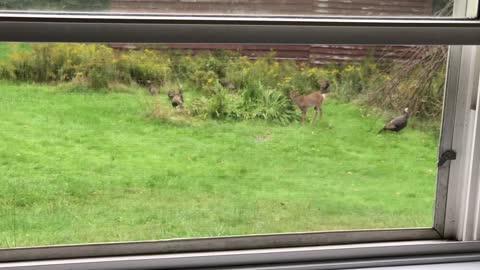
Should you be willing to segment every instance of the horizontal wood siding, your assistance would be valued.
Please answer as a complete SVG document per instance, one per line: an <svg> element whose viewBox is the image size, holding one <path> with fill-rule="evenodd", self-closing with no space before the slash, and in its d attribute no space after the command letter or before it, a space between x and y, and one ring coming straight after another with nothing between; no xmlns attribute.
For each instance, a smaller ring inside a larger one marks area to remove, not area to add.
<svg viewBox="0 0 480 270"><path fill-rule="evenodd" d="M410 58L413 52L410 46L359 46L323 45L280 45L226 44L135 44L115 43L110 46L119 49L129 49L148 48L158 50L168 50L168 49L188 51L194 54L216 50L231 50L239 52L242 55L248 56L253 59L263 56L274 51L276 59L300 61L307 61L315 65L321 65L331 63L347 63L358 62L369 56L373 57L378 60L404 60Z"/></svg>
<svg viewBox="0 0 480 270"><path fill-rule="evenodd" d="M129 12L152 13L165 13L169 14L173 13L188 14L242 14L246 15L257 14L271 14L275 15L284 14L300 15L298 14L311 15L315 13L315 0L111 0L111 9L115 12Z"/></svg>
<svg viewBox="0 0 480 270"><path fill-rule="evenodd" d="M432 16L432 0L395 0L391 1L387 0L111 0L111 11L116 12L150 13L173 14L225 14L248 15L260 14L281 15L339 15L362 16Z"/></svg>
<svg viewBox="0 0 480 270"><path fill-rule="evenodd" d="M119 12L159 13L168 14L176 13L189 14L234 14L239 15L244 14L251 15L260 14L281 15L360 16L432 16L432 0L111 0L111 11ZM320 64L358 61L369 55L379 58L392 59L404 59L409 57L408 46L343 46L321 45L252 45L240 44L236 45L226 44L170 44L168 45L145 45L151 48L161 49L165 47L182 50L190 50L195 53L205 51L219 49L237 50L242 54L254 58L267 54L271 51L275 51L277 59L290 59L298 61L308 61L314 64ZM127 48L134 45L116 44L116 48Z"/></svg>
<svg viewBox="0 0 480 270"><path fill-rule="evenodd" d="M319 15L333 15L356 16L432 16L432 0L396 0L392 1L386 0L314 0L315 9L313 13Z"/></svg>

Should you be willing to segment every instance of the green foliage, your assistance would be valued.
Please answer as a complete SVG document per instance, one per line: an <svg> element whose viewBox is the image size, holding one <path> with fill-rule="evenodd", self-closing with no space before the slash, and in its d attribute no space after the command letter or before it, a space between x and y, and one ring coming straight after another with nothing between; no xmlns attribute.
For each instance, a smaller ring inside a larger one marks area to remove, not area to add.
<svg viewBox="0 0 480 270"><path fill-rule="evenodd" d="M360 98L369 90L373 90L374 86L384 82L379 80L386 75L380 66L375 62L373 58L369 57L357 64L337 65L332 67L330 71L332 75L330 80L333 85L333 93L338 97L344 100L352 100Z"/></svg>
<svg viewBox="0 0 480 270"><path fill-rule="evenodd" d="M378 108L384 111L393 111L397 113L406 107L409 107L411 112L416 116L427 119L438 119L441 114L443 106L443 96L445 76L445 63L442 64L442 59L435 60L439 63L439 67L432 71L432 64L420 62L415 65L402 62L397 63L393 62L380 65L371 58L367 58L358 64L339 65L329 68L332 94L337 98L346 101L358 101L368 106ZM404 75L407 64L413 67L406 77L405 73ZM434 72L433 76L428 76L429 72Z"/></svg>
<svg viewBox="0 0 480 270"><path fill-rule="evenodd" d="M282 124L286 124L294 120L298 119L295 108L288 98L280 92L272 89L267 89L262 92L261 98L257 102L253 110L254 112L254 117L264 120L271 121L276 121Z"/></svg>
<svg viewBox="0 0 480 270"><path fill-rule="evenodd" d="M286 62L282 65L274 59L274 53L272 53L253 61L252 61L245 56L239 58L234 61L229 62L229 64L226 68L226 79L231 82L240 89L254 87L259 83L271 88L277 87L278 83L284 74L286 74L285 69L291 68L291 62Z"/></svg>
<svg viewBox="0 0 480 270"><path fill-rule="evenodd" d="M80 85L74 89L107 89L114 90L110 85L133 84L145 85L147 81L152 81L165 90L181 88L185 91L197 93L200 98L192 104L191 108L194 114L220 119L260 119L273 120L285 123L297 119L291 115L296 110L289 98L289 92L294 89L302 95L321 90L321 84L327 79L330 83L330 91L333 96L345 101L359 101L370 106L379 108L385 111L397 111L404 106L410 106L416 115L425 118L438 118L442 109L444 71L435 67L435 76L420 90L415 86L424 80L425 71L433 68L428 64L409 65L414 67L408 76L398 77L404 68L404 63L385 63L381 65L370 56L360 62L342 65L311 66L307 63L296 63L292 61L277 61L273 52L254 60L234 52L218 51L193 54L191 52L142 50L116 51L107 46L99 44L32 44L28 50L24 49L9 50L0 61L0 77L4 79L34 82L69 82ZM437 50L430 58L440 56L443 51ZM223 88L220 83L226 82L230 85ZM391 85L390 90L382 86Z"/></svg>
<svg viewBox="0 0 480 270"><path fill-rule="evenodd" d="M214 95L207 97L200 97L193 102L190 108L193 114L201 116L205 118L241 120L259 119L282 124L286 124L298 119L295 108L288 98L281 92L277 90L265 88L260 82L256 87L251 86L237 95L229 92L225 89L218 90Z"/></svg>
<svg viewBox="0 0 480 270"><path fill-rule="evenodd" d="M166 81L170 73L169 57L150 50L132 51L117 56L112 48L101 44L75 44L55 43L53 44L31 44L31 50L18 50L10 54L8 58L0 62L0 76L5 79L34 82L67 82L71 81L83 84L94 89L109 88L110 84L120 83L129 84L133 82L145 83L148 79L160 84Z"/></svg>
<svg viewBox="0 0 480 270"><path fill-rule="evenodd" d="M160 85L166 83L171 73L170 64L170 59L167 55L161 54L155 51L146 49L147 50L132 50L125 53L121 54L118 60L119 78L117 78L121 81L127 82L132 80L143 85L148 80Z"/></svg>
<svg viewBox="0 0 480 270"><path fill-rule="evenodd" d="M112 49L104 45L84 44L68 44L57 43L53 44L32 44L31 50L18 51L11 54L8 61L1 62L2 77L6 79L35 82L55 82L70 81L76 78L82 78L86 80L89 86L96 89L108 87L108 83L115 80L115 67L114 54Z"/></svg>
<svg viewBox="0 0 480 270"><path fill-rule="evenodd" d="M223 89L218 89L214 95L208 96L202 96L192 101L191 105L188 107L192 114L203 118L224 119L241 119L243 115L240 110L241 110L241 99L237 96L233 95L225 90Z"/></svg>
<svg viewBox="0 0 480 270"><path fill-rule="evenodd" d="M173 73L171 79L175 81L178 80L194 86L199 91L207 95L214 94L218 87L218 79L225 77L226 69L232 58L239 57L236 53L223 50L216 50L216 51L200 53L195 55L190 52L171 51L169 54L172 59L171 67Z"/></svg>

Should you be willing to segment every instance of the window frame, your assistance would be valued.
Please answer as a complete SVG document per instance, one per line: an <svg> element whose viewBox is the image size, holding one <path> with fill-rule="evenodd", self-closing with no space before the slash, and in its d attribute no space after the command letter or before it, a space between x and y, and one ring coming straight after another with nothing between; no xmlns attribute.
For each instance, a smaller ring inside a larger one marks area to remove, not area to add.
<svg viewBox="0 0 480 270"><path fill-rule="evenodd" d="M172 254L115 257L101 258L87 258L71 260L42 260L23 262L16 262L0 264L0 270L54 270L103 269L107 270L144 269L257 269L296 269L300 270L315 269L346 269L370 267L414 265L480 261L480 242L449 242L427 241L417 241L413 242L406 242L367 244L298 248L270 249L235 251Z"/></svg>
<svg viewBox="0 0 480 270"><path fill-rule="evenodd" d="M7 262L141 255L176 254L190 252L237 252L245 250L310 247L311 251L319 246L348 245L362 243L384 243L384 248L401 241L436 240L444 247L459 248L442 240L478 240L480 208L476 200L480 195L480 191L469 189L479 185L478 170L472 167L479 158L480 113L465 108L465 104L478 102L479 63L472 61L472 54L479 55L480 46L463 46L468 45L480 45L480 21L477 15L474 19L452 19L330 18L293 18L283 17L261 18L252 17L174 16L146 16L118 14L103 14L32 12L2 12L0 16L0 41L51 42L69 42L208 43L285 43L290 44L305 43L352 44L446 44L462 46L450 46L441 137L439 148L440 153L456 147L465 151L458 151L460 162L448 162L438 170L433 228L337 231L275 234L133 242L88 244L24 248L0 249L0 263ZM462 243L475 251L480 251L480 246L475 243ZM456 10L457 15L468 10ZM471 4L472 0L460 0ZM467 147L472 147L472 151L467 151Z"/></svg>
<svg viewBox="0 0 480 270"><path fill-rule="evenodd" d="M211 16L146 16L113 14L55 13L37 12L33 13L11 12L0 12L0 41L33 42L51 42L158 43L237 43L270 44L276 43L291 44L369 44L448 45L473 45L480 44L480 19L438 19L434 18L416 19L374 18L300 18L278 17L247 17L231 16L227 17Z"/></svg>

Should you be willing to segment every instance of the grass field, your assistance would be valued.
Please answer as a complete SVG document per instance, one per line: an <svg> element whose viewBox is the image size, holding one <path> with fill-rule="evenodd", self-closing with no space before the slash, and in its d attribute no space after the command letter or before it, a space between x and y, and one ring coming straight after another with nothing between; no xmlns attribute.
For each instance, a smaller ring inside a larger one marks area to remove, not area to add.
<svg viewBox="0 0 480 270"><path fill-rule="evenodd" d="M437 138L431 133L408 128L398 134L376 134L384 122L380 117L366 116L365 109L328 99L324 105L324 119L317 125L301 127L299 123L283 126L261 122L226 122L209 120L159 121L146 118L145 95L128 93L72 93L46 86L0 82L0 247L5 247L209 236L348 229L432 226ZM169 107L162 95L162 106Z"/></svg>

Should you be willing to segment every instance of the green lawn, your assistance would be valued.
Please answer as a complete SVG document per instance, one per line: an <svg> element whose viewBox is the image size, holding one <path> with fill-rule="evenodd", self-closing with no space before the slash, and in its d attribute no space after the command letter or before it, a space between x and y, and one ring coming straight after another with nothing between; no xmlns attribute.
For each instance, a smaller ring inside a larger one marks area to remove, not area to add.
<svg viewBox="0 0 480 270"><path fill-rule="evenodd" d="M181 122L155 121L144 116L146 95L127 93L72 93L45 86L1 82L0 88L0 247L4 247L208 236L351 229L431 226L434 195L437 139L429 133L409 128L398 134L376 134L384 119L367 115L358 107L327 99L324 105L324 119L318 125L301 127L299 123L283 126L261 122L228 122L194 119Z"/></svg>

